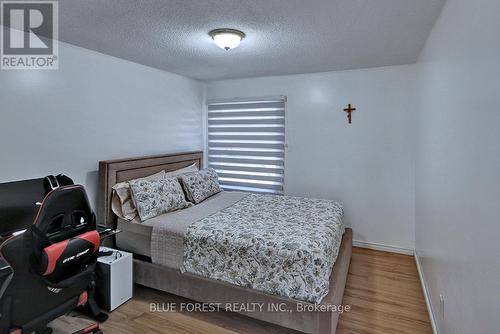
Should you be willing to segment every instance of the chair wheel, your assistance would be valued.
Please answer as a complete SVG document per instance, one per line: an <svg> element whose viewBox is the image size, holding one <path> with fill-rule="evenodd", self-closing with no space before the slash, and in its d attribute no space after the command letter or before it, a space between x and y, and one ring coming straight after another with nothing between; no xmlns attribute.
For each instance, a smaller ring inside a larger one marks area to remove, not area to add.
<svg viewBox="0 0 500 334"><path fill-rule="evenodd" d="M53 331L52 328L47 327L45 328L41 331L37 331L36 334L52 334Z"/></svg>
<svg viewBox="0 0 500 334"><path fill-rule="evenodd" d="M109 317L110 316L103 312L99 313L99 314L95 316L95 320L96 320L101 323L105 322Z"/></svg>

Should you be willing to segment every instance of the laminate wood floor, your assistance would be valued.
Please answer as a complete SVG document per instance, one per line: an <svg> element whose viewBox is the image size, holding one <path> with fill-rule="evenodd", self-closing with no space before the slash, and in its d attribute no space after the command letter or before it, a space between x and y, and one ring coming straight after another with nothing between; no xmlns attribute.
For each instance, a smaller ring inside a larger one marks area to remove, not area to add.
<svg viewBox="0 0 500 334"><path fill-rule="evenodd" d="M432 333L427 311L416 268L414 258L409 256L358 248L354 248L343 303L351 306L351 311L342 313L337 330L337 334L379 334ZM164 333L181 334L243 333L262 334L297 334L297 332L228 312L205 313L199 312L150 312L150 303L175 303L179 305L189 300L151 289L137 286L134 293L134 298L126 303L110 314L109 320L101 326L105 334L160 334Z"/></svg>

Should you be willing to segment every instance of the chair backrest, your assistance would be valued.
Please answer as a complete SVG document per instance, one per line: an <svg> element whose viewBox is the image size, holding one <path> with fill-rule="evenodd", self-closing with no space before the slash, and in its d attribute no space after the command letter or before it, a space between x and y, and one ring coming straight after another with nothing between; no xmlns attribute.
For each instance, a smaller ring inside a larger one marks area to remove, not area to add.
<svg viewBox="0 0 500 334"><path fill-rule="evenodd" d="M13 275L0 291L0 307L1 311L0 328L22 328L25 333L34 330L76 307L80 296L90 284L97 260L99 245L99 236L96 230L95 216L90 206L84 187L77 185L70 185L57 188L49 192L45 197L39 209L34 222L23 234L13 237L5 242L0 249L3 257L10 265L13 271Z"/></svg>
<svg viewBox="0 0 500 334"><path fill-rule="evenodd" d="M34 203L42 201L48 192L52 190L51 183L56 183L61 186L71 185L73 182L70 177L60 174L56 176L49 176L42 178L3 183L0 183L0 236L6 237L15 232L23 230L32 225L35 217L38 211L38 207Z"/></svg>

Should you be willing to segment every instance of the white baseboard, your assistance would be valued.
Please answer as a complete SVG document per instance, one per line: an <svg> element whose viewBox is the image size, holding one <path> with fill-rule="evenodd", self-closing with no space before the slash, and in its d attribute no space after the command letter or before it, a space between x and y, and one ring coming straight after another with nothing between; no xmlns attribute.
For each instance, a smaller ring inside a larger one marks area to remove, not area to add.
<svg viewBox="0 0 500 334"><path fill-rule="evenodd" d="M358 247L376 250L395 253L407 255L414 255L414 251L413 249L405 248L397 246L387 245L370 242L355 240L353 240L353 245L354 247Z"/></svg>
<svg viewBox="0 0 500 334"><path fill-rule="evenodd" d="M414 254L416 265L423 291L426 304L433 332L433 334L439 334L439 332L434 314L430 300L430 296L424 279L423 272L421 266L419 257L417 252L415 250Z"/></svg>

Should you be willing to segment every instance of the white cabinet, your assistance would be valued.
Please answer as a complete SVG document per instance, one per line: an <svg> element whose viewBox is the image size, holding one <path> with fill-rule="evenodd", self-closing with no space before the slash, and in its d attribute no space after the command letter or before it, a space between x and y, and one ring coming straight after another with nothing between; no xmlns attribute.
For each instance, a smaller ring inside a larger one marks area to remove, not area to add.
<svg viewBox="0 0 500 334"><path fill-rule="evenodd" d="M97 280L96 299L100 307L108 311L112 311L125 302L132 298L133 290L133 257L131 253L105 247L100 247L100 252L113 251L111 255L103 257L99 257L97 267Z"/></svg>

